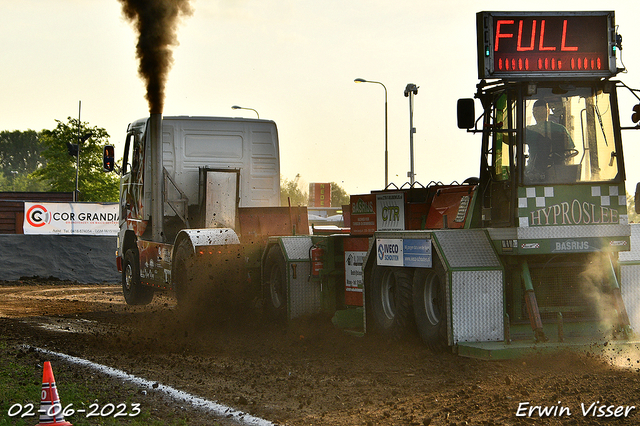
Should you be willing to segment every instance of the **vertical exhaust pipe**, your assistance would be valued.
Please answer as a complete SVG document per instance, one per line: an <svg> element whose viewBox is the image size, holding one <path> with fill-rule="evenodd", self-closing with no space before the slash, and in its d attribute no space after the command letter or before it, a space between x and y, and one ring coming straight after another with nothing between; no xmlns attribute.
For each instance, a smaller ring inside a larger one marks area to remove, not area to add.
<svg viewBox="0 0 640 426"><path fill-rule="evenodd" d="M149 130L148 143L150 143L151 155L151 165L152 187L151 201L152 231L152 239L156 242L164 242L163 224L164 220L164 200L163 196L164 182L162 148L162 113L151 113L149 120Z"/></svg>

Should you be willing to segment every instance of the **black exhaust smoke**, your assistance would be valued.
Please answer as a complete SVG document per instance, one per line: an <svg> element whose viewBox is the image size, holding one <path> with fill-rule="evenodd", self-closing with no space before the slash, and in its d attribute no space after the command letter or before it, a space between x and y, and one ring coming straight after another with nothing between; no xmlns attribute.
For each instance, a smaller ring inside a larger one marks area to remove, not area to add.
<svg viewBox="0 0 640 426"><path fill-rule="evenodd" d="M119 0L122 4L124 16L133 23L140 36L136 48L136 54L139 60L139 75L145 81L147 91L146 96L151 114L161 114L163 110L165 85L168 73L173 63L172 47L178 45L177 36L177 27L181 17L191 15L192 9L188 0Z"/></svg>

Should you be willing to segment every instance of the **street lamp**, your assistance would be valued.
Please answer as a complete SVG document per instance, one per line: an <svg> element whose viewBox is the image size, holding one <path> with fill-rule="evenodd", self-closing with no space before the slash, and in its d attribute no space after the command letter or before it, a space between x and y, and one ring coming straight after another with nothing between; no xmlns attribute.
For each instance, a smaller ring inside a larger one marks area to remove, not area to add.
<svg viewBox="0 0 640 426"><path fill-rule="evenodd" d="M410 119L410 170L408 174L411 186L415 182L414 163L413 135L417 131L413 126L413 96L417 95L419 87L412 83L408 83L404 91L404 96L409 97Z"/></svg>
<svg viewBox="0 0 640 426"><path fill-rule="evenodd" d="M376 81L370 81L360 78L354 80L355 83L371 83L380 84L384 88L385 94L385 190L388 185L388 128L387 124L388 122L387 91L386 87L383 83Z"/></svg>
<svg viewBox="0 0 640 426"><path fill-rule="evenodd" d="M238 105L234 105L234 106L230 107L235 110L236 109L241 109L250 110L254 111L257 115L258 120L260 118L259 115L258 111L252 108L248 108L239 106Z"/></svg>
<svg viewBox="0 0 640 426"><path fill-rule="evenodd" d="M66 143L69 151L69 155L76 156L76 171L75 186L75 190L73 194L73 202L79 201L79 178L80 156L80 148L81 144L85 142L94 135L90 132L80 136L81 128L81 101L79 101L78 126L77 131L77 144Z"/></svg>
<svg viewBox="0 0 640 426"><path fill-rule="evenodd" d="M79 201L79 173L81 144L85 142L94 135L91 132L87 133L82 136L79 135L80 128L78 128L78 132L77 155L76 172L75 189L73 199L74 203Z"/></svg>
<svg viewBox="0 0 640 426"><path fill-rule="evenodd" d="M12 177L12 189L15 193L15 180L19 172L14 170L11 171Z"/></svg>

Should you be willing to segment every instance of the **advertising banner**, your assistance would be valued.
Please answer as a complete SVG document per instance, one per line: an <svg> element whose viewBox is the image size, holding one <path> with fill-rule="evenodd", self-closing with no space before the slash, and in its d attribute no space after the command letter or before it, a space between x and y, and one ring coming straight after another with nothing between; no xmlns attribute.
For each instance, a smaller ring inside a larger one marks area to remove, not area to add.
<svg viewBox="0 0 640 426"><path fill-rule="evenodd" d="M118 222L118 211L119 205L115 203L37 203L25 202L25 210L23 228L25 234L89 235L112 236L117 235L119 227Z"/></svg>
<svg viewBox="0 0 640 426"><path fill-rule="evenodd" d="M350 199L351 207L351 235L372 235L376 231L400 231L405 230L405 220L404 193L400 192L386 192L382 194L351 195Z"/></svg>
<svg viewBox="0 0 640 426"><path fill-rule="evenodd" d="M345 291L345 304L352 306L363 306L363 289L364 285L363 274L363 267L364 259L368 252L369 246L369 238L344 238L344 245Z"/></svg>
<svg viewBox="0 0 640 426"><path fill-rule="evenodd" d="M414 267L427 268L432 268L432 247L431 240L427 239L376 239L377 265L382 266Z"/></svg>
<svg viewBox="0 0 640 426"><path fill-rule="evenodd" d="M399 193L377 194L376 197L377 231L400 231L405 229L404 195L404 193L400 192Z"/></svg>
<svg viewBox="0 0 640 426"><path fill-rule="evenodd" d="M309 207L331 207L331 183L309 183Z"/></svg>
<svg viewBox="0 0 640 426"><path fill-rule="evenodd" d="M364 195L351 195L350 199L351 207L351 233L354 235L372 235L376 230L375 195L371 194Z"/></svg>

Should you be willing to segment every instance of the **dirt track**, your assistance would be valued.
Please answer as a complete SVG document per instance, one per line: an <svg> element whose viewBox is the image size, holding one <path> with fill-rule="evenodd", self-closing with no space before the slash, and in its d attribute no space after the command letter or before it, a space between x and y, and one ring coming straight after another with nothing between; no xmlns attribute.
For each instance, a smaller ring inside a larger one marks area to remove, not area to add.
<svg viewBox="0 0 640 426"><path fill-rule="evenodd" d="M450 354L432 354L419 341L387 342L371 334L363 338L352 337L334 329L326 319L318 318L283 327L264 323L259 315L251 312L216 312L209 318L186 319L177 312L172 298L158 296L150 306L132 308L125 306L119 286L91 286L66 283L5 283L0 284L0 332L16 345L27 344L85 358L240 409L278 424L297 425L456 425L569 424L640 423L640 361L636 355L625 355L620 362L623 367L614 367L596 354L582 355L566 353L548 357L492 362L467 359ZM583 416L581 403L588 407L597 400L599 405L636 406L626 418ZM519 407L568 407L570 415L560 409L541 419L535 409L531 417L517 415ZM207 419L196 415L192 424L208 424Z"/></svg>

